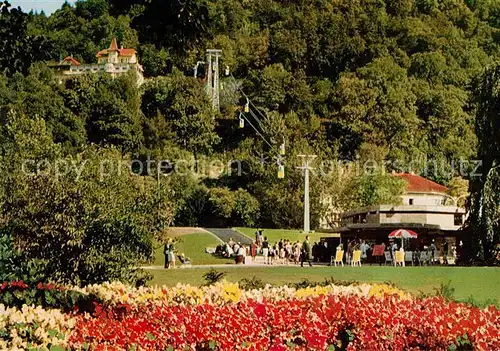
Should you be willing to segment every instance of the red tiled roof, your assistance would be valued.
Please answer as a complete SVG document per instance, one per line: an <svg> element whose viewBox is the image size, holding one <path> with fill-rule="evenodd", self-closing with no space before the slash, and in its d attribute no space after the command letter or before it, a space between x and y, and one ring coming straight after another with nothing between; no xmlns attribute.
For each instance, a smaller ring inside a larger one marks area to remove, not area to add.
<svg viewBox="0 0 500 351"><path fill-rule="evenodd" d="M119 49L119 56L133 56L136 52L136 50L134 49Z"/></svg>
<svg viewBox="0 0 500 351"><path fill-rule="evenodd" d="M69 57L64 58L62 62L63 63L69 63L70 65L79 66L80 64L80 62L75 59L71 56L67 56Z"/></svg>
<svg viewBox="0 0 500 351"><path fill-rule="evenodd" d="M123 48L119 49L118 46L116 38L113 38L109 48L100 51L95 55L98 57L109 55L110 52L118 51L118 56L125 56L129 57L133 56L136 52L136 50L134 49L129 49Z"/></svg>
<svg viewBox="0 0 500 351"><path fill-rule="evenodd" d="M111 51L118 51L118 46L116 38L117 37L113 38L109 48L108 50Z"/></svg>
<svg viewBox="0 0 500 351"><path fill-rule="evenodd" d="M407 192L427 193L446 193L448 190L448 188L442 185L415 174L401 173L403 174L395 174L393 175L401 178L407 181L408 185Z"/></svg>

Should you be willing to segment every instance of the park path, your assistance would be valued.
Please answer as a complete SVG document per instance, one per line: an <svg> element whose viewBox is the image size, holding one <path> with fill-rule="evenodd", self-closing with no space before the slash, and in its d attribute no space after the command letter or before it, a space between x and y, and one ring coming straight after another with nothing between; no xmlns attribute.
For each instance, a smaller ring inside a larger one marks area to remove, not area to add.
<svg viewBox="0 0 500 351"><path fill-rule="evenodd" d="M246 262L248 263L243 265L241 264L223 264L201 265L195 265L182 267L184 269L201 269L212 268L216 269L227 268L246 268L255 267L266 268L289 267L301 267L297 264L275 264L271 265L265 264L264 265L263 260L257 260L257 262ZM139 268L149 270L165 270L163 266L145 266ZM315 268L328 266L328 263L314 263L313 267L309 267L306 263L303 268ZM181 268L178 264L177 268Z"/></svg>
<svg viewBox="0 0 500 351"><path fill-rule="evenodd" d="M203 228L206 230L210 232L216 236L221 240L224 242L228 242L231 237L235 242L240 242L244 245L251 245L252 243L252 239L233 229L227 228Z"/></svg>

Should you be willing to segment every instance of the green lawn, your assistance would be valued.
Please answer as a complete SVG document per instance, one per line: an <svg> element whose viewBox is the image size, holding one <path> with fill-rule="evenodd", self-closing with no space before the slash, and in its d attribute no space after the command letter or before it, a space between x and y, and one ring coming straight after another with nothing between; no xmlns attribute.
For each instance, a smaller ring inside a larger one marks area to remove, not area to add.
<svg viewBox="0 0 500 351"><path fill-rule="evenodd" d="M180 242L176 244L176 249L178 250L178 254L184 253L188 257L192 259L193 265L204 265L234 263L234 260L219 258L213 255L205 253L205 247L215 247L220 244L220 241L211 234L207 233L194 233L190 234L184 235L179 238ZM164 264L163 246L159 246L155 251L155 258L154 265L163 266Z"/></svg>
<svg viewBox="0 0 500 351"><path fill-rule="evenodd" d="M263 229L263 233L265 237L267 237L270 243L273 244L281 239L287 239L293 242L297 241L301 242L305 240L306 235L299 230L268 229ZM311 242L319 242L321 237L336 236L335 234L327 233L309 233ZM235 229L244 234L252 239L255 239L256 228L237 228Z"/></svg>
<svg viewBox="0 0 500 351"><path fill-rule="evenodd" d="M408 267L404 268L369 266L356 268L346 267L321 267L313 268L287 267L230 267L217 270L227 272L226 280L236 282L244 278L256 277L267 283L275 285L281 285L306 279L313 281L322 281L330 277L339 280L366 282L391 282L403 289L416 294L422 291L426 293L433 293L435 288L439 287L441 283L451 282L451 286L455 289L454 297L458 300L465 300L472 296L476 301L483 303L489 300L496 300L498 305L500 286L500 268L431 267ZM204 283L202 275L209 270L205 268L150 271L154 276L151 284L174 286L178 283L188 283L194 285L200 285Z"/></svg>

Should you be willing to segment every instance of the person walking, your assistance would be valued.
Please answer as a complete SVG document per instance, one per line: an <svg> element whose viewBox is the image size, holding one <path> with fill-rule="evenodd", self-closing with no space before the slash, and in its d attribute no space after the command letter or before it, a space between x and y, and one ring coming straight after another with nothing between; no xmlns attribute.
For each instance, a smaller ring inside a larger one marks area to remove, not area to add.
<svg viewBox="0 0 500 351"><path fill-rule="evenodd" d="M253 260L254 262L257 255L258 245L257 246L256 241L254 241L251 246L250 249L250 254L252 258L252 262Z"/></svg>
<svg viewBox="0 0 500 351"><path fill-rule="evenodd" d="M258 234L256 242L258 247L261 248L262 248L264 240L263 232L262 230L258 230Z"/></svg>
<svg viewBox="0 0 500 351"><path fill-rule="evenodd" d="M303 267L303 263L307 261L308 262L310 267L312 267L312 262L311 262L313 258L312 255L312 247L309 240L311 238L308 236L306 236L306 238L302 245L301 263L301 267Z"/></svg>
<svg viewBox="0 0 500 351"><path fill-rule="evenodd" d="M168 269L170 265L169 254L169 248L170 244L168 243L164 245L164 251L163 249L164 257L164 269Z"/></svg>
<svg viewBox="0 0 500 351"><path fill-rule="evenodd" d="M172 239L169 239L167 243L164 247L164 260L165 258L164 268L166 269L170 268L170 265L173 265L173 268L175 268L175 255L174 251L175 251Z"/></svg>
<svg viewBox="0 0 500 351"><path fill-rule="evenodd" d="M264 256L264 260L265 264L269 264L269 255L270 247L269 243L267 239L267 237L265 237L263 242L262 243L262 255Z"/></svg>

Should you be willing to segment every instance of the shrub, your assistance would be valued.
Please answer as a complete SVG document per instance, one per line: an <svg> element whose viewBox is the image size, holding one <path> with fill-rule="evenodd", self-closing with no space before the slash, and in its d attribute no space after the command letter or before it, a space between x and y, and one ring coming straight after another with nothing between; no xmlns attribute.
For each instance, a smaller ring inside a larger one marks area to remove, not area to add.
<svg viewBox="0 0 500 351"><path fill-rule="evenodd" d="M46 280L46 273L45 275L46 266L42 260L31 260L25 257L14 247L11 236L5 233L0 235L0 282L9 281L23 281L31 285Z"/></svg>
<svg viewBox="0 0 500 351"><path fill-rule="evenodd" d="M317 282L311 281L307 279L303 279L302 281L290 283L288 285L297 289L307 288L312 287L319 286L323 287L331 285L340 286L354 286L359 285L359 282L353 281L349 281L337 280L332 277L330 277L321 282Z"/></svg>
<svg viewBox="0 0 500 351"><path fill-rule="evenodd" d="M38 283L35 287L31 287L21 281L9 282L4 282L0 287L0 304L10 307L15 307L20 308L24 305L32 306L30 305L40 306L44 308L50 308L59 309L64 312L93 312L95 303L100 302L96 296L91 294L89 295L59 286L51 284L46 284Z"/></svg>
<svg viewBox="0 0 500 351"><path fill-rule="evenodd" d="M451 281L448 281L450 282L440 284L439 288L435 288L435 295L439 297L441 297L448 301L450 301L454 299L454 294L455 290L451 285Z"/></svg>
<svg viewBox="0 0 500 351"><path fill-rule="evenodd" d="M203 275L203 279L204 278L206 282L205 285L208 286L212 285L220 281L226 276L226 272L218 272L218 271L214 269L210 269L208 272Z"/></svg>
<svg viewBox="0 0 500 351"><path fill-rule="evenodd" d="M255 277L249 278L251 279L245 278L241 280L240 279L239 285L241 289L245 290L264 289L265 287L265 283L260 279L254 276Z"/></svg>

